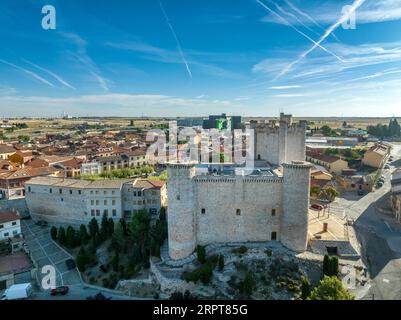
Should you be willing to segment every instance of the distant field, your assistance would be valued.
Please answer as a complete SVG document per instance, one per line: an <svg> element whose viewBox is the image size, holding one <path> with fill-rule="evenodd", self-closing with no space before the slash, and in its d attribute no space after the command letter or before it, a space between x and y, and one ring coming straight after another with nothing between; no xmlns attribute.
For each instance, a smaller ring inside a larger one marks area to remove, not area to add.
<svg viewBox="0 0 401 320"><path fill-rule="evenodd" d="M130 126L131 120L134 120L133 127L136 128L147 128L153 125L160 124L166 124L170 120L167 118L116 118L112 117L106 118L89 118L66 119L29 119L25 118L8 120L8 124L25 122L30 128L17 130L13 132L8 132L4 129L0 129L9 138L14 138L20 135L37 136L41 136L47 133L69 133L74 132L74 128L82 124L86 123L94 125L100 123L112 127ZM384 124L388 124L391 118L358 118L346 117L342 118L332 117L296 117L294 121L303 120L307 120L313 125L320 127L324 125L327 125L333 128L337 128L342 127L344 121L356 128L366 129L367 126L371 125L375 125L380 123ZM244 117L243 120L248 121L252 119L259 120L269 120L273 119L277 120L279 118L267 117ZM401 123L401 118L397 120ZM66 126L71 128L62 128Z"/></svg>

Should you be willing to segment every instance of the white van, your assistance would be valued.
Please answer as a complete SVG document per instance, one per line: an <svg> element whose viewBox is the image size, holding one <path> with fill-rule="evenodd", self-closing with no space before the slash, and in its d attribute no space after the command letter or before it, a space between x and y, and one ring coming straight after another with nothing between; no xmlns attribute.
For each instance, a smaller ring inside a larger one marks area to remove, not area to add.
<svg viewBox="0 0 401 320"><path fill-rule="evenodd" d="M12 285L12 286L5 290L4 294L1 296L1 300L15 300L26 299L31 295L32 291L32 287L31 283L23 283L25 284L20 284Z"/></svg>

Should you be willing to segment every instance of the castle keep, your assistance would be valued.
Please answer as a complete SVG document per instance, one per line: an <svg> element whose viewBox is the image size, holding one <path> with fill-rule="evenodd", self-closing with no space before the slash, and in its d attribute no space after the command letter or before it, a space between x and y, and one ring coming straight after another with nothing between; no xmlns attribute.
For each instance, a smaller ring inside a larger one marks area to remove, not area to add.
<svg viewBox="0 0 401 320"><path fill-rule="evenodd" d="M279 240L290 249L300 252L306 249L307 241L310 171L311 165L302 161L283 164L283 176L277 176L272 171L255 173L247 176L233 175L197 175L195 165L187 164L172 164L168 166L168 193L169 203L168 214L169 254L172 259L180 259L189 256L195 249L198 244L203 245L215 243L259 241Z"/></svg>
<svg viewBox="0 0 401 320"><path fill-rule="evenodd" d="M285 162L290 162L294 160L305 160L306 121L300 121L297 123L293 123L292 116L281 113L279 122L277 124L275 120L271 120L268 122L264 122L250 121L250 128L254 130L255 146L255 160L263 160L272 165L280 165Z"/></svg>
<svg viewBox="0 0 401 320"><path fill-rule="evenodd" d="M192 254L197 246L215 243L280 241L283 245L297 252L305 251L307 244L310 177L311 164L305 162L305 141L306 121L293 124L291 115L280 114L279 126L273 121L266 123L251 121L250 126L255 131L255 158L259 164L266 163L263 167L255 168L251 174L238 174L242 169L233 167L231 171L225 167L221 170L200 170L200 165L190 164L168 164L168 197L169 201L168 216L169 254L172 259L182 259ZM281 174L274 170L279 165Z"/></svg>

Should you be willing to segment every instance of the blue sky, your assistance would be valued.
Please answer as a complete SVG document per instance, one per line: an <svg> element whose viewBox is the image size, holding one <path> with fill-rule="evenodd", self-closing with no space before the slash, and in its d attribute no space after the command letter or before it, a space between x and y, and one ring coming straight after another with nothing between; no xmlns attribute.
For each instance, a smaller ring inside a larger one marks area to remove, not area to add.
<svg viewBox="0 0 401 320"><path fill-rule="evenodd" d="M105 0L89 1L67 0L1 0L0 8L0 116L55 116L65 112L75 116L195 116L220 113L260 116L273 116L283 111L299 116L401 116L401 0L352 0L348 1L254 0ZM41 24L43 6L50 4L56 8L57 30L43 30ZM343 5L351 5L356 14L356 29L344 29L341 22L347 18L342 11Z"/></svg>

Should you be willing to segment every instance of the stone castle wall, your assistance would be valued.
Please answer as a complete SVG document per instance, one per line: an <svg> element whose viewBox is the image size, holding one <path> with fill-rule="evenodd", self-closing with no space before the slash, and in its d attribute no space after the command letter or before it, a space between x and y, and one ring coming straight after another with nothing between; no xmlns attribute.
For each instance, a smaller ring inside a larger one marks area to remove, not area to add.
<svg viewBox="0 0 401 320"><path fill-rule="evenodd" d="M284 177L248 176L194 176L194 165L168 165L168 171L169 179L168 183L169 201L168 216L169 254L172 259L182 259L192 254L198 244L203 245L218 243L268 241L273 240L273 232L277 240L293 251L306 251L308 227L309 191L310 164L303 162L296 163L284 165Z"/></svg>
<svg viewBox="0 0 401 320"><path fill-rule="evenodd" d="M282 209L281 205L282 201L282 180L279 178L261 178L235 177L230 179L218 178L205 178L197 177L194 182L195 186L195 197L194 210L196 230L196 240L198 244L204 245L212 243L238 242L253 241L267 241L271 239L271 233L274 232L278 233L279 220ZM274 208L275 214L271 215Z"/></svg>

